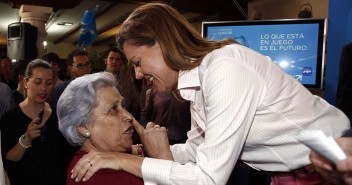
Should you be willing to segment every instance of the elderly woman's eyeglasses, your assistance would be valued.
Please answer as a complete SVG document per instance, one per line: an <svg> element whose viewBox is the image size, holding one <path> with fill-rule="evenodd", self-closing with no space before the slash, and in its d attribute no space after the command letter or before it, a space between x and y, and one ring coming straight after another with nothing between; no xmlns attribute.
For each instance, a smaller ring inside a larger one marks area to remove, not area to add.
<svg viewBox="0 0 352 185"><path fill-rule="evenodd" d="M87 67L90 67L90 63L84 63L86 64L80 63L76 64L72 64L72 66L77 67L79 69L83 69Z"/></svg>

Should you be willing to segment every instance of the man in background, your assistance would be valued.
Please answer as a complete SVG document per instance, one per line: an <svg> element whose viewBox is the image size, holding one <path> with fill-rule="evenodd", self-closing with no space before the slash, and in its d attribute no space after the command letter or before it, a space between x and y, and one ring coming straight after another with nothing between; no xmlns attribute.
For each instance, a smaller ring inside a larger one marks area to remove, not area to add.
<svg viewBox="0 0 352 185"><path fill-rule="evenodd" d="M17 84L15 80L12 78L14 78L12 62L11 62L10 58L6 57L1 57L0 60L0 82L2 82L6 84L13 90L17 89Z"/></svg>
<svg viewBox="0 0 352 185"><path fill-rule="evenodd" d="M51 52L46 54L41 58L51 64L52 66L54 76L53 78L54 86L59 85L57 84L62 84L64 81L61 80L58 75L61 69L60 66L60 59L58 55L55 53Z"/></svg>
<svg viewBox="0 0 352 185"><path fill-rule="evenodd" d="M67 58L67 63L71 78L70 80L64 81L64 83L56 85L53 90L52 99L51 97L50 103L52 107L52 108L56 109L57 102L59 98L69 83L74 79L78 77L82 76L86 74L90 74L91 70L91 69L88 56L88 52L85 51L80 49L76 49L70 53Z"/></svg>
<svg viewBox="0 0 352 185"><path fill-rule="evenodd" d="M349 43L343 47L341 54L339 68L339 78L336 97L336 107L343 111L350 120L351 123L352 117L352 43Z"/></svg>
<svg viewBox="0 0 352 185"><path fill-rule="evenodd" d="M15 106L14 100L12 96L11 89L5 84L0 82L0 121L3 114ZM6 173L3 167L3 164L1 156L0 157L0 185L9 185L10 183ZM0 140L0 154L1 152L1 138ZM1 137L1 133L0 131L0 135Z"/></svg>
<svg viewBox="0 0 352 185"><path fill-rule="evenodd" d="M125 108L133 115L135 119L139 120L140 114L140 101L139 92L136 86L133 81L133 76L131 72L132 68L128 68L127 61L125 57L122 52L115 47L112 47L106 51L104 56L104 60L106 67L105 71L108 72L113 73L116 78L118 83L117 87L123 97L124 97L125 101Z"/></svg>

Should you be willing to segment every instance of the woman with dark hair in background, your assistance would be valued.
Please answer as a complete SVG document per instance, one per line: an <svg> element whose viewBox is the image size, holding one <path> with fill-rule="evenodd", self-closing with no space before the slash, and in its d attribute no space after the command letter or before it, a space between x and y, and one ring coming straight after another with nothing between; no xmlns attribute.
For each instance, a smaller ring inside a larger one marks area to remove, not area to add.
<svg viewBox="0 0 352 185"><path fill-rule="evenodd" d="M46 101L52 90L53 86L53 72L50 64L40 59L37 59L30 62L27 66L24 79L24 85L27 90L27 98L17 106L4 114L1 119L1 133L2 155L4 162L4 166L12 185L26 185L30 184L41 185L61 185L65 184L66 172L66 161L67 157L66 150L67 143L58 129L58 123L56 114L52 110L50 106ZM40 111L42 114L38 115Z"/></svg>
<svg viewBox="0 0 352 185"><path fill-rule="evenodd" d="M169 90L163 89L158 89L158 85L157 82L154 82L150 90L147 91L146 100L145 108L141 112L141 117L140 121L143 126L146 126L148 122L153 122L168 129L168 137L170 145L181 143L185 143L187 139L187 132L190 130L191 124L190 103L189 102L179 98L176 98Z"/></svg>

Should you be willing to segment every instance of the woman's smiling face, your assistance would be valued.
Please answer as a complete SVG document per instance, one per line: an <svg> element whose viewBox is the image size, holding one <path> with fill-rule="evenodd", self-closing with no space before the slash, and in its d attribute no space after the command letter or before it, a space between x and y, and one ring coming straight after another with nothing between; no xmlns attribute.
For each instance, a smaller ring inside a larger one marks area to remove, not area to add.
<svg viewBox="0 0 352 185"><path fill-rule="evenodd" d="M126 41L123 46L124 53L128 59L133 65L135 69L136 77L138 80L143 78L149 80L154 80L158 83L160 88L173 89L177 88L178 75L178 71L172 69L168 67L163 56L159 43L157 42L152 46L145 46L147 45L139 46L135 46L130 41Z"/></svg>

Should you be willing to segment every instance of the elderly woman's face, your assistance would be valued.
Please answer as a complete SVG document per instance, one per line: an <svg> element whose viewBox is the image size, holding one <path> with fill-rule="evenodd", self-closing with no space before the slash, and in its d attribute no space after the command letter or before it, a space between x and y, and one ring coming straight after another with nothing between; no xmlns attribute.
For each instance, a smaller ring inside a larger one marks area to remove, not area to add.
<svg viewBox="0 0 352 185"><path fill-rule="evenodd" d="M131 123L132 119L131 114L124 109L123 104L123 98L115 87L108 86L100 88L96 91L98 106L92 109L92 113L94 118L95 118L93 126L89 129L91 134L89 138L90 143L97 149L103 151L126 152L131 148L132 142L133 128Z"/></svg>

